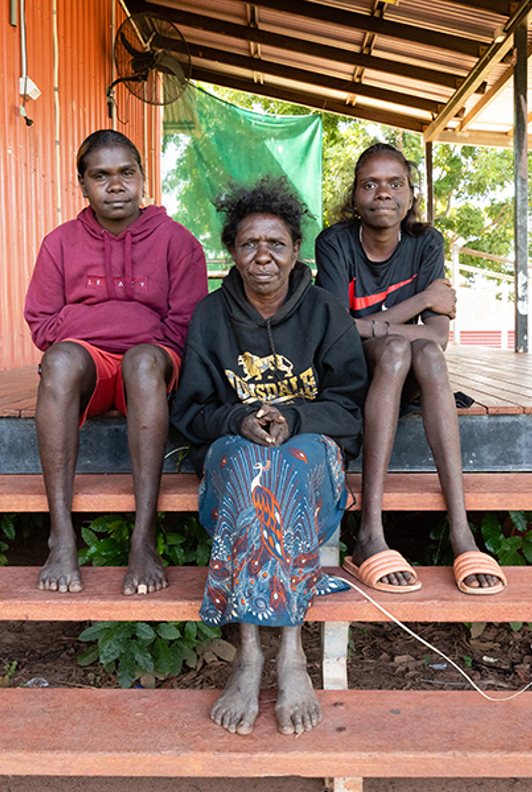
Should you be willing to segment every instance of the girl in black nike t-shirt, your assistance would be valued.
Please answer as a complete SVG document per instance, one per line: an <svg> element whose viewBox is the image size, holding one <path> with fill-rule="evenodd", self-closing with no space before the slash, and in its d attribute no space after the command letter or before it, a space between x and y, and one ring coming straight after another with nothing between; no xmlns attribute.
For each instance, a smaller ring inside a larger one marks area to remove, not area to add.
<svg viewBox="0 0 532 792"><path fill-rule="evenodd" d="M382 501L384 486L401 404L420 396L424 429L435 460L449 516L451 542L456 558L454 568L457 586L467 594L494 593L502 589L506 582L502 570L491 557L478 551L466 516L457 414L444 359L450 320L455 317L456 293L444 275L443 238L439 232L419 220L418 199L414 190L416 168L399 150L389 144L377 143L364 151L356 164L354 179L344 211L346 219L322 232L315 243L319 285L333 293L351 313L359 331L372 380L365 405L362 514L358 539L353 558L347 560L347 569L369 586L398 593L416 590L421 584L415 572L400 554L387 548L382 525Z"/></svg>

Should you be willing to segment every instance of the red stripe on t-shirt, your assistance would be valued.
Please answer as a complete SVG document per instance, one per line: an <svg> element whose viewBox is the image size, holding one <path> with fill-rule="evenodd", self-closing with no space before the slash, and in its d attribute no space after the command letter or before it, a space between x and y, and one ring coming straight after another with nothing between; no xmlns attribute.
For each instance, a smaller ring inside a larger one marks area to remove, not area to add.
<svg viewBox="0 0 532 792"><path fill-rule="evenodd" d="M412 278L389 286L386 291L363 297L355 297L355 284L356 278L352 280L349 286L349 300L350 308L354 310L361 310L372 306L380 302L383 302L389 294L410 283L417 277L417 272Z"/></svg>

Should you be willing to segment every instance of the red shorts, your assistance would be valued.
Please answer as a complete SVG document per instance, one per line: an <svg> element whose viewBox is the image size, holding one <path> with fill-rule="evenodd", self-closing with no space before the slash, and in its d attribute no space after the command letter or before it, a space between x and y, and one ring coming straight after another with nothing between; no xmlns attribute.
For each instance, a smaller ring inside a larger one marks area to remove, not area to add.
<svg viewBox="0 0 532 792"><path fill-rule="evenodd" d="M96 369L96 385L85 411L81 414L79 426L83 425L87 417L99 415L113 408L127 416L127 409L122 375L121 362L124 354L106 352L82 340L69 338L64 340L81 345L88 351L94 362ZM158 345L168 353L172 361L173 368L172 375L167 387L167 393L172 395L177 389L181 359L175 351L163 345Z"/></svg>

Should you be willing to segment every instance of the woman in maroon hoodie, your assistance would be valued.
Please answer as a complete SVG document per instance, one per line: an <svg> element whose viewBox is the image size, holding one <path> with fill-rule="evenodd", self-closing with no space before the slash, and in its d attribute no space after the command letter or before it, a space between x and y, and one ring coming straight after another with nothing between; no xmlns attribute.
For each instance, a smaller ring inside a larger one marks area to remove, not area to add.
<svg viewBox="0 0 532 792"><path fill-rule="evenodd" d="M50 514L49 557L39 574L39 589L80 592L82 586L70 513L80 428L87 416L98 415L114 407L127 415L128 433L137 514L123 590L125 595L155 591L167 585L162 563L156 549L155 521L157 500L168 429L168 394L176 389L182 352L190 318L197 303L207 292L205 259L201 245L189 231L168 217L163 207L142 207L144 175L139 151L126 136L111 130L99 130L86 138L77 154L78 181L89 204L75 219L61 225L43 240L27 295L25 313L35 343L43 352L36 415L37 434Z"/></svg>

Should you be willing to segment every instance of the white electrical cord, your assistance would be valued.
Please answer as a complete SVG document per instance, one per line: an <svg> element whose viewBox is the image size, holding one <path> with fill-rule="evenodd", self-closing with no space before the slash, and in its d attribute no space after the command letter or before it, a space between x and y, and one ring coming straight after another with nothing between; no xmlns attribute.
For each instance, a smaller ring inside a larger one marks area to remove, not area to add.
<svg viewBox="0 0 532 792"><path fill-rule="evenodd" d="M54 103L54 123L55 145L56 196L56 209L57 223L61 224L62 218L61 161L60 136L60 112L59 87L59 49L57 13L57 0L53 0L52 11L53 43L53 81Z"/></svg>
<svg viewBox="0 0 532 792"><path fill-rule="evenodd" d="M453 666L471 685L476 691L486 699L493 702L506 702L520 695L532 686L532 682L528 683L526 686L512 694L501 698L491 696L482 690L460 666L436 647L417 634L376 601L360 587L340 575L334 575L346 583L353 589L359 593L393 622L410 635L425 646L439 655Z"/></svg>

